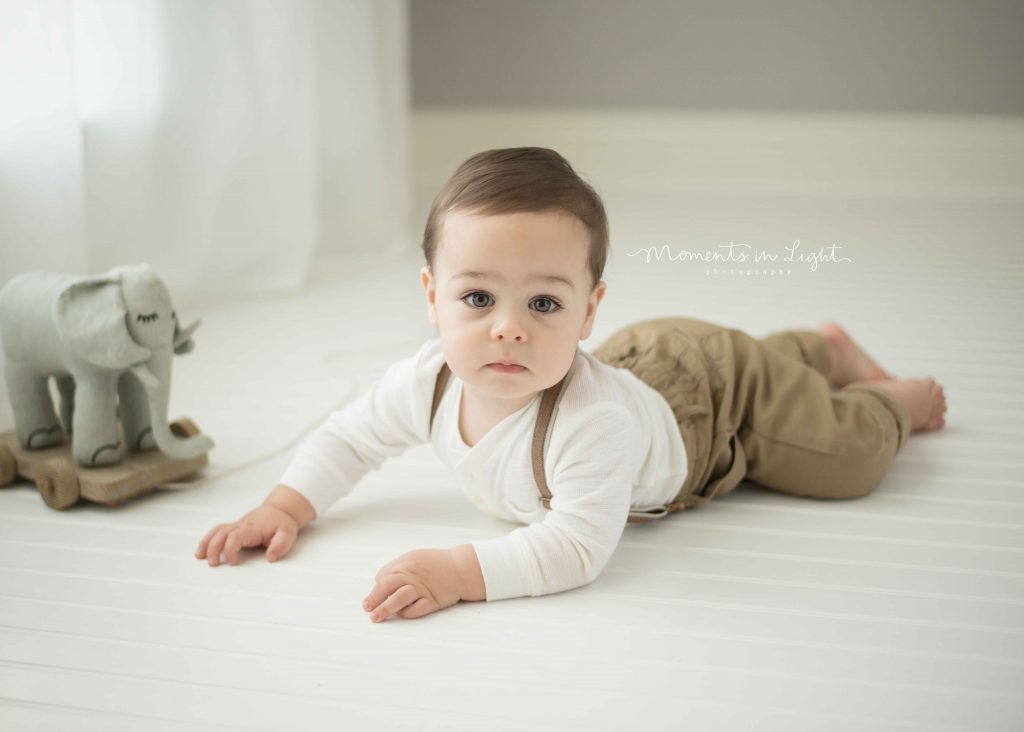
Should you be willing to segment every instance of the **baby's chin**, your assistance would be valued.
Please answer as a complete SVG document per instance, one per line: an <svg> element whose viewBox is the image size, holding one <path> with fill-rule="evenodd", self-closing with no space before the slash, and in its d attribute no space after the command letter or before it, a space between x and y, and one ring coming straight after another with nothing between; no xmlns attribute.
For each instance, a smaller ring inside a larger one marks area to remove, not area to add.
<svg viewBox="0 0 1024 732"><path fill-rule="evenodd" d="M511 398L522 397L543 390L544 386L528 368L516 373L503 373L492 369L488 366L483 366L475 377L468 382L480 392L496 397Z"/></svg>
<svg viewBox="0 0 1024 732"><path fill-rule="evenodd" d="M535 387L536 376L528 367L516 372L509 372L500 370L485 364L480 370L480 381L489 388L503 391L522 392Z"/></svg>

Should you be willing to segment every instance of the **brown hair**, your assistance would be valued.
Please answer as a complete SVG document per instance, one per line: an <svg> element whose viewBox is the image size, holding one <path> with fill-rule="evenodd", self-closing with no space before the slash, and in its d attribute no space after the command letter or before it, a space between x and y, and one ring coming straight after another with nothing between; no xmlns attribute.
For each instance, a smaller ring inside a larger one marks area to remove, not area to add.
<svg viewBox="0 0 1024 732"><path fill-rule="evenodd" d="M426 262L432 269L445 214L454 210L486 215L520 212L562 211L575 217L585 225L590 235L588 267L592 279L591 290L601 280L609 249L608 224L602 200L595 190L576 173L566 159L553 150L539 147L519 147L483 151L472 156L462 163L434 199L425 228L422 246Z"/></svg>

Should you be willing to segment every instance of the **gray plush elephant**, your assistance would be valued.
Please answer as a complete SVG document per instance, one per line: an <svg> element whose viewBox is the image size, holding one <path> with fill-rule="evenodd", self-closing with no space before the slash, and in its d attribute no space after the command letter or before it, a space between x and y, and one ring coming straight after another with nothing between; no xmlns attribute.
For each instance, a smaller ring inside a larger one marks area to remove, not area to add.
<svg viewBox="0 0 1024 732"><path fill-rule="evenodd" d="M102 275L88 277L32 271L15 277L0 292L0 332L5 358L5 375L19 441L24 448L40 448L60 444L71 431L73 457L80 465L92 467L117 463L129 448L140 450L156 447L171 457L188 459L212 449L213 441L202 433L182 440L171 433L167 420L172 354L188 353L194 346L191 336L200 321L180 329L167 288L147 264L115 268ZM48 388L48 377L55 377L60 397L60 416L64 430L58 422ZM124 445L118 430L118 413L123 431Z"/></svg>

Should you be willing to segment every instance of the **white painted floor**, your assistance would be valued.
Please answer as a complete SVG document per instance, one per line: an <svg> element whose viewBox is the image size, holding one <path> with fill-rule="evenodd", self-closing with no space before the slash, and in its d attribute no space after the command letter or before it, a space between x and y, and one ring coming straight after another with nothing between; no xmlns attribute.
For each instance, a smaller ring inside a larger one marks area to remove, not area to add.
<svg viewBox="0 0 1024 732"><path fill-rule="evenodd" d="M954 197L638 193L605 186L615 249L605 277L610 287L587 349L630 320L674 313L709 319L760 335L782 328L812 328L825 319L839 320L887 368L901 376L936 376L950 403L944 431L912 437L883 484L869 497L844 503L802 499L747 485L701 509L647 525L630 525L607 569L592 585L558 595L459 605L419 620L372 624L359 606L379 566L405 551L500 535L516 528L468 504L429 446L415 447L370 475L309 529L286 560L270 565L253 549L239 566L210 567L192 557L200 537L217 522L233 520L258 503L276 482L297 439L433 334L426 319L416 259L341 272L326 266L303 296L178 309L185 320L202 317L195 351L177 362L171 414L190 416L218 442L205 475L191 486L166 488L117 509L82 504L66 512L50 511L28 483L0 490L0 726L5 730L51 729L702 730L1018 730L1024 728L1024 432L1022 198ZM779 254L797 238L807 250L838 243L851 262L789 265L789 274L717 274L696 263L645 262L627 253L649 246L703 249L733 240Z"/></svg>

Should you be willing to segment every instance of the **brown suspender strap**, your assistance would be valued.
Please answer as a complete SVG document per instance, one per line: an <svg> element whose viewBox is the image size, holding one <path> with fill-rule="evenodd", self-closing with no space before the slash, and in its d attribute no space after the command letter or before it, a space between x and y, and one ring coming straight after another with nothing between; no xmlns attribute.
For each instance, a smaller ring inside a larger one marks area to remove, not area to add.
<svg viewBox="0 0 1024 732"><path fill-rule="evenodd" d="M544 453L550 438L549 426L555 410L570 379L575 369L577 361L578 354L567 373L560 382L545 390L542 397L533 435L531 454L534 478L541 497L541 501L546 509L550 509L550 503L552 496L547 484L544 469Z"/></svg>
<svg viewBox="0 0 1024 732"><path fill-rule="evenodd" d="M429 425L429 429L432 430L433 421L444 392L450 373L450 368L446 362L443 363L436 380L431 409Z"/></svg>

